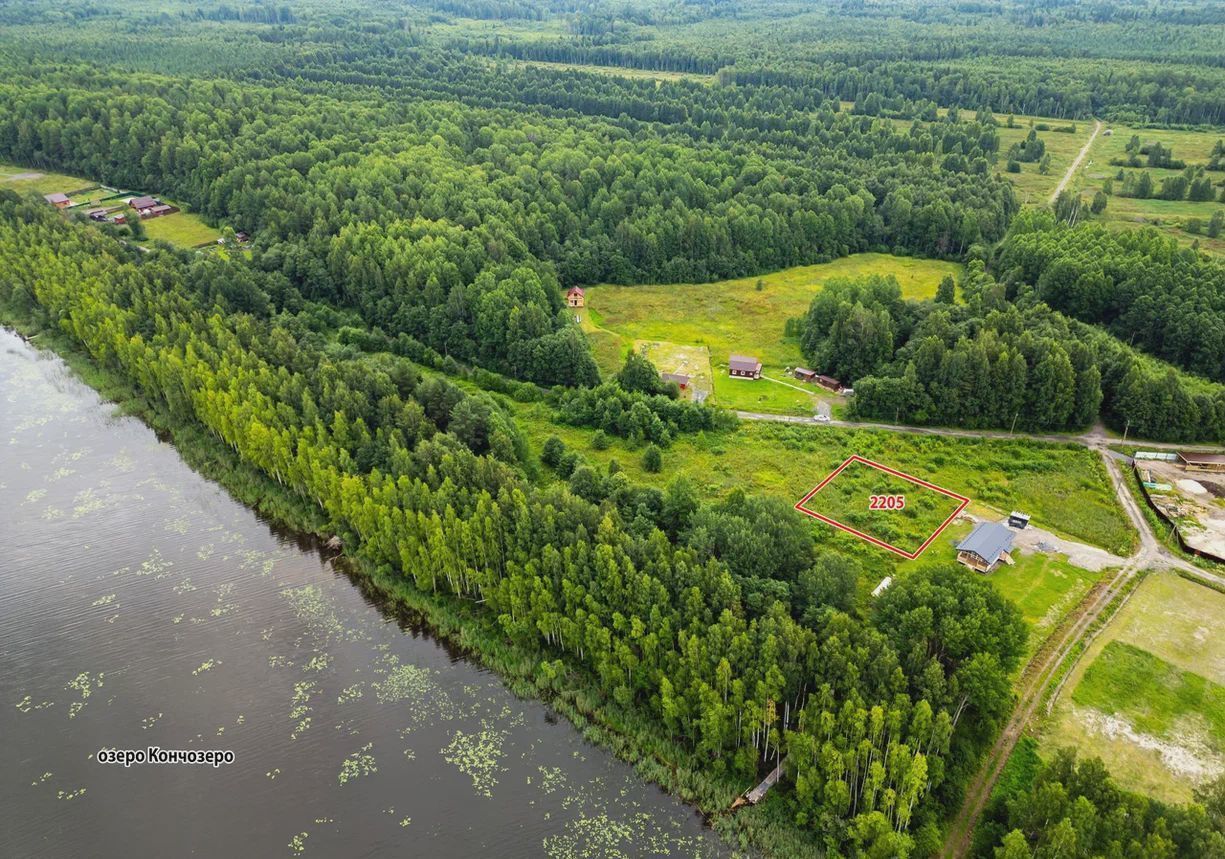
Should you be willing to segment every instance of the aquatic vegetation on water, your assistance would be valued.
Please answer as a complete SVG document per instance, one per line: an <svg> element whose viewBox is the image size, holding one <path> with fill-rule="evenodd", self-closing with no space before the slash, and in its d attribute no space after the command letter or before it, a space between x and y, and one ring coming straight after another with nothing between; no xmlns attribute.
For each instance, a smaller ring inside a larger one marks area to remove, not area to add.
<svg viewBox="0 0 1225 859"><path fill-rule="evenodd" d="M293 855L301 855L305 849L305 841L309 836L309 832L301 832L293 837L290 841L288 845Z"/></svg>
<svg viewBox="0 0 1225 859"><path fill-rule="evenodd" d="M91 603L91 606L95 607L108 605L114 602L117 596L114 592L110 594L105 595L95 600Z"/></svg>
<svg viewBox="0 0 1225 859"><path fill-rule="evenodd" d="M193 676L197 676L202 673L209 671L223 663L219 660L212 659L210 658L204 662L197 668L192 671Z"/></svg>
<svg viewBox="0 0 1225 859"><path fill-rule="evenodd" d="M480 731L475 733L457 731L449 744L441 750L445 760L470 777L477 793L488 797L492 797L492 787L498 783L495 773L506 772L505 768L499 766L508 732L494 728L486 722Z"/></svg>
<svg viewBox="0 0 1225 859"><path fill-rule="evenodd" d="M341 770L338 776L339 783L343 785L353 779L377 772L377 768L374 757L370 754L373 744L367 743L343 761Z"/></svg>
<svg viewBox="0 0 1225 859"><path fill-rule="evenodd" d="M70 707L69 718L74 718L84 707L93 690L104 685L104 673L99 673L92 678L88 672L82 672L63 688L68 689L75 689L80 693L82 701L73 702Z"/></svg>
<svg viewBox="0 0 1225 859"><path fill-rule="evenodd" d="M337 703L342 704L354 700L360 699L363 695L362 687L364 685L361 681L342 690L338 696Z"/></svg>

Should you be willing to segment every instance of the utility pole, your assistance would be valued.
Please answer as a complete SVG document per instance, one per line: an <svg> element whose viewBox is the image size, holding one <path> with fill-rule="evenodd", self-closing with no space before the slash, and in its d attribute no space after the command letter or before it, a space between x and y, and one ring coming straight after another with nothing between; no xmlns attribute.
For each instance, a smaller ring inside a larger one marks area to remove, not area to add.
<svg viewBox="0 0 1225 859"><path fill-rule="evenodd" d="M1129 429L1130 423L1130 419L1128 419L1125 427L1125 431L1122 444L1126 444L1126 441Z"/></svg>
<svg viewBox="0 0 1225 859"><path fill-rule="evenodd" d="M1015 424L1019 416L1019 409L1014 415L1014 417L1010 431L1010 435L1015 433Z"/></svg>

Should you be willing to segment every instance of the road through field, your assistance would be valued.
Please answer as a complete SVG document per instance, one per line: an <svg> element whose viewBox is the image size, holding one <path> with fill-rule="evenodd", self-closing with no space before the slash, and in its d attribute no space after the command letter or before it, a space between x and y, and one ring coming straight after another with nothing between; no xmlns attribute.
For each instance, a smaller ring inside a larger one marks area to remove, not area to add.
<svg viewBox="0 0 1225 859"><path fill-rule="evenodd" d="M1048 202L1053 204L1072 178L1088 153L1102 126L1101 121L1095 121L1095 128L1051 195Z"/></svg>

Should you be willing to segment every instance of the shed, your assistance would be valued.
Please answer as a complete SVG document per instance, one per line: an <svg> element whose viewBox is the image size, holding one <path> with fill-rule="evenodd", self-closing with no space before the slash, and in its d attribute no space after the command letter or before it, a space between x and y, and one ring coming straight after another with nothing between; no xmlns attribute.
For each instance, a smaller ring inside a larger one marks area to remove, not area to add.
<svg viewBox="0 0 1225 859"><path fill-rule="evenodd" d="M1014 539L1014 533L1001 523L985 522L978 524L968 537L957 545L958 561L976 571L986 573L993 571L1001 561L1009 564L1013 563L1010 554Z"/></svg>
<svg viewBox="0 0 1225 859"><path fill-rule="evenodd" d="M841 392L843 387L840 381L827 375L817 375L816 380L819 385L835 392Z"/></svg>
<svg viewBox="0 0 1225 859"><path fill-rule="evenodd" d="M800 367L795 367L792 372L793 376L797 379L806 382L812 382L816 380L819 374L816 371Z"/></svg>
<svg viewBox="0 0 1225 859"><path fill-rule="evenodd" d="M1009 515L1008 520L1008 526L1021 530L1027 527L1031 519L1030 515L1016 511L1012 511Z"/></svg>
<svg viewBox="0 0 1225 859"><path fill-rule="evenodd" d="M753 356L731 354L728 363L730 376L738 378L760 379L762 364Z"/></svg>
<svg viewBox="0 0 1225 859"><path fill-rule="evenodd" d="M65 194L59 192L44 195L45 200L57 208L65 208L71 204L69 197Z"/></svg>
<svg viewBox="0 0 1225 859"><path fill-rule="evenodd" d="M875 588L872 592L872 597L877 597L890 587L893 580L891 576L886 576Z"/></svg>
<svg viewBox="0 0 1225 859"><path fill-rule="evenodd" d="M1217 472L1225 472L1225 455L1184 451L1179 451L1177 455L1180 463L1189 471Z"/></svg>
<svg viewBox="0 0 1225 859"><path fill-rule="evenodd" d="M160 205L160 201L151 196L140 196L131 198L129 205L133 208L138 210L151 209L156 206Z"/></svg>
<svg viewBox="0 0 1225 859"><path fill-rule="evenodd" d="M566 294L567 303L569 307L583 307L585 303L585 294L583 289L577 286L569 288Z"/></svg>
<svg viewBox="0 0 1225 859"><path fill-rule="evenodd" d="M682 390L686 390L691 380L688 375L679 373L669 373L665 372L660 374L661 381L666 383L673 382Z"/></svg>

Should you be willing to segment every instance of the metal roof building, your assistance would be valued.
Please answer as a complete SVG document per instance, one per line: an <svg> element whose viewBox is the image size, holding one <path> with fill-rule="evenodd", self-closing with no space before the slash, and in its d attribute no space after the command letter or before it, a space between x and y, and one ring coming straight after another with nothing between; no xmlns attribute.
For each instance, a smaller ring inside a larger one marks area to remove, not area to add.
<svg viewBox="0 0 1225 859"><path fill-rule="evenodd" d="M1014 533L1002 523L982 522L957 546L958 560L973 569L983 572L989 572L1002 561L1012 563L1009 553L1013 545Z"/></svg>

